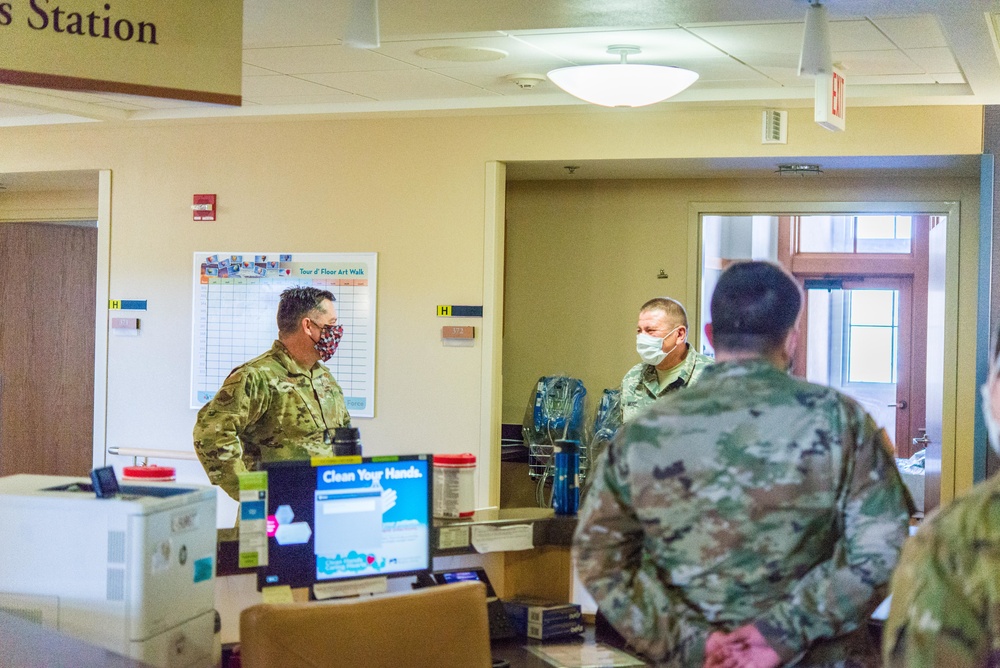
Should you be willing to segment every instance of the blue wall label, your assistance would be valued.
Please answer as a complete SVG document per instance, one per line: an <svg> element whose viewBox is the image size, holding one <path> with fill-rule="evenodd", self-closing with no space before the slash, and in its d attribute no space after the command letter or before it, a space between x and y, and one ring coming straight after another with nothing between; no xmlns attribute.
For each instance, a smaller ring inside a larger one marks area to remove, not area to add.
<svg viewBox="0 0 1000 668"><path fill-rule="evenodd" d="M437 315L440 317L483 317L483 307L480 305L437 305Z"/></svg>
<svg viewBox="0 0 1000 668"><path fill-rule="evenodd" d="M109 300L109 310L140 310L144 311L147 310L147 300Z"/></svg>
<svg viewBox="0 0 1000 668"><path fill-rule="evenodd" d="M194 582L198 583L212 578L214 569L213 566L213 557L210 556L199 559L194 562Z"/></svg>

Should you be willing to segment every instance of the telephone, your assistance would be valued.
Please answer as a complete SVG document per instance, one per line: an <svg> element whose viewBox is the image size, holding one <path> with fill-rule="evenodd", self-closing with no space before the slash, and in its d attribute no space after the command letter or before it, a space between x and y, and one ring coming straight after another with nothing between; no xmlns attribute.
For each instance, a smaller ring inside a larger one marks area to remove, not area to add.
<svg viewBox="0 0 1000 668"><path fill-rule="evenodd" d="M445 585L458 582L475 581L481 582L486 586L487 605L490 639L495 640L506 639L515 637L516 633L507 616L504 604L497 596L484 569L480 568L469 568L434 572L430 574L418 574L414 588L420 588L428 586Z"/></svg>

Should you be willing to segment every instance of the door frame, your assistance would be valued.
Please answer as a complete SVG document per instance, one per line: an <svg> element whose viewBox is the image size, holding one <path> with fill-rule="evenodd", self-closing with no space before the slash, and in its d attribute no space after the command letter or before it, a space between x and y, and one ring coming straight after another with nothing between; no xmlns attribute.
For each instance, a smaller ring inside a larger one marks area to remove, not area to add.
<svg viewBox="0 0 1000 668"><path fill-rule="evenodd" d="M688 290L689 318L702 323L701 302L702 216L793 215L868 213L924 214L946 216L949 224L947 230L945 304L944 384L943 388L940 503L944 504L954 497L956 490L956 476L967 468L971 471L974 444L958 452L958 432L959 314L959 281L961 270L959 263L961 218L960 203L956 201L896 201L866 202L848 201L742 202L690 202L688 208ZM699 346L703 332L693 332L695 345Z"/></svg>
<svg viewBox="0 0 1000 668"><path fill-rule="evenodd" d="M97 468L107 465L108 366L110 277L110 255L112 200L112 172L108 169L99 170L97 226L98 231L97 248L97 269L95 319L95 344L93 444L93 466Z"/></svg>
<svg viewBox="0 0 1000 668"><path fill-rule="evenodd" d="M106 440L107 426L108 348L111 218L112 172L108 169L95 170L98 176L97 201L97 210L86 208L68 208L19 210L15 208L2 213L2 222L44 222L49 223L72 222L83 220L97 220L97 255L96 262L94 354L93 439L92 459L94 468L105 465L107 454Z"/></svg>

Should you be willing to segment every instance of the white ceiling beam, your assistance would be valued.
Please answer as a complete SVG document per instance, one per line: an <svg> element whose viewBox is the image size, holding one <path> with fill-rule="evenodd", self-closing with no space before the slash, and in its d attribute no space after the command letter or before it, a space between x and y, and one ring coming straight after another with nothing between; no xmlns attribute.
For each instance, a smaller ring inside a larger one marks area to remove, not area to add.
<svg viewBox="0 0 1000 668"><path fill-rule="evenodd" d="M104 121L121 121L128 120L133 112L70 99L16 87L0 85L0 101L20 106Z"/></svg>

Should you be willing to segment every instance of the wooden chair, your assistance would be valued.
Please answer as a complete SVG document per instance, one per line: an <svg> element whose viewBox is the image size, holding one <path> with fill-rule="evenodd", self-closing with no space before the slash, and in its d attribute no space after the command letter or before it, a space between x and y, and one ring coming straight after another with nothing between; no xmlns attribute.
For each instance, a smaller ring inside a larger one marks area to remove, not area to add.
<svg viewBox="0 0 1000 668"><path fill-rule="evenodd" d="M243 668L381 668L490 668L491 661L485 587L476 581L431 587L408 592L327 602L311 602L255 605L243 611L240 618L241 658Z"/></svg>

